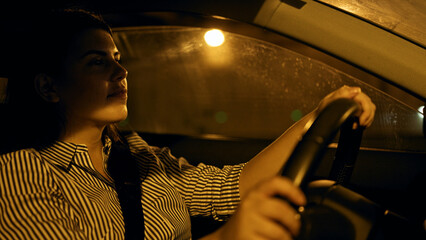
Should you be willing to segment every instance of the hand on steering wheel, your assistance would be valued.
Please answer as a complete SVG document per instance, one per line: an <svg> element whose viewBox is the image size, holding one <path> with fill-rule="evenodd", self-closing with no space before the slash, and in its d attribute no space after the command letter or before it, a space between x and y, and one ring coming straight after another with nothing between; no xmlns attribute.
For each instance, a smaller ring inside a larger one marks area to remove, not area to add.
<svg viewBox="0 0 426 240"><path fill-rule="evenodd" d="M217 239L249 240L250 239L278 239L282 240L291 239L299 233L301 224L299 215L289 202L296 205L306 205L306 199L302 191L296 187L286 178L277 176L258 184L243 200L237 211L225 225L216 233ZM277 198L277 196L287 199L287 201Z"/></svg>
<svg viewBox="0 0 426 240"><path fill-rule="evenodd" d="M328 104L339 98L345 98L352 99L360 105L360 110L358 114L359 119L359 123L361 126L368 127L371 125L374 119L376 107L375 105L367 95L361 91L361 88L357 87L351 87L346 85L329 94L321 100L316 110L317 113L321 112Z"/></svg>

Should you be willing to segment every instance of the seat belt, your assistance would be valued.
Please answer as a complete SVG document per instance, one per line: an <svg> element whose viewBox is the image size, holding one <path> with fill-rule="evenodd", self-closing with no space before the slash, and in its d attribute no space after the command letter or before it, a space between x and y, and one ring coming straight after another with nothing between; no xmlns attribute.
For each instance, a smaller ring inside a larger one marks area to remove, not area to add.
<svg viewBox="0 0 426 240"><path fill-rule="evenodd" d="M139 240L144 239L144 219L141 199L142 195L141 188L141 180L135 158L131 155L129 147L126 143L114 142L112 145L110 155L109 154L108 170L115 182L115 186L122 211L124 220L125 232L125 240Z"/></svg>

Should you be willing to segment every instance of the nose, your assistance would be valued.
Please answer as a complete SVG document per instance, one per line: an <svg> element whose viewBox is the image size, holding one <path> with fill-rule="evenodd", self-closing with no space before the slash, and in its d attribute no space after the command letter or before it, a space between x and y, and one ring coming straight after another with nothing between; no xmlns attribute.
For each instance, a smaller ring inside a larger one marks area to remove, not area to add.
<svg viewBox="0 0 426 240"><path fill-rule="evenodd" d="M116 62L116 65L114 71L113 77L113 81L121 81L127 78L128 73L127 69L122 66L119 62Z"/></svg>

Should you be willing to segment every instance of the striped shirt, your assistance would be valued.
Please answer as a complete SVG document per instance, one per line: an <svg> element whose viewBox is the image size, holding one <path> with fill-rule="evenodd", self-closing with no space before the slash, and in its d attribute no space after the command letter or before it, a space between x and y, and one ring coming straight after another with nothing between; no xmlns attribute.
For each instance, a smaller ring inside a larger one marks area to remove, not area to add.
<svg viewBox="0 0 426 240"><path fill-rule="evenodd" d="M0 156L0 239L124 239L124 224L120 204L113 183L98 173L92 165L86 145L57 141L51 146L42 150L25 149ZM190 216L196 215L211 216L217 220L226 220L235 210L239 202L239 176L244 164L219 168L202 164L191 166L185 159L172 156L168 148L151 147L135 133L126 137L132 153L136 158L143 179L142 186L142 203L144 214L145 239L191 239Z"/></svg>

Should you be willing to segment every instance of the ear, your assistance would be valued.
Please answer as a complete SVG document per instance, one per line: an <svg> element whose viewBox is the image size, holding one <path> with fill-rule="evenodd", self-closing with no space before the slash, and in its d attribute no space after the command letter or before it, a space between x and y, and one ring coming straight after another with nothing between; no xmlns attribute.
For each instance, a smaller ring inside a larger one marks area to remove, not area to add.
<svg viewBox="0 0 426 240"><path fill-rule="evenodd" d="M34 81L34 85L35 89L39 96L45 100L45 101L55 103L59 102L60 98L57 92L57 88L54 79L46 74L42 73L36 75Z"/></svg>

